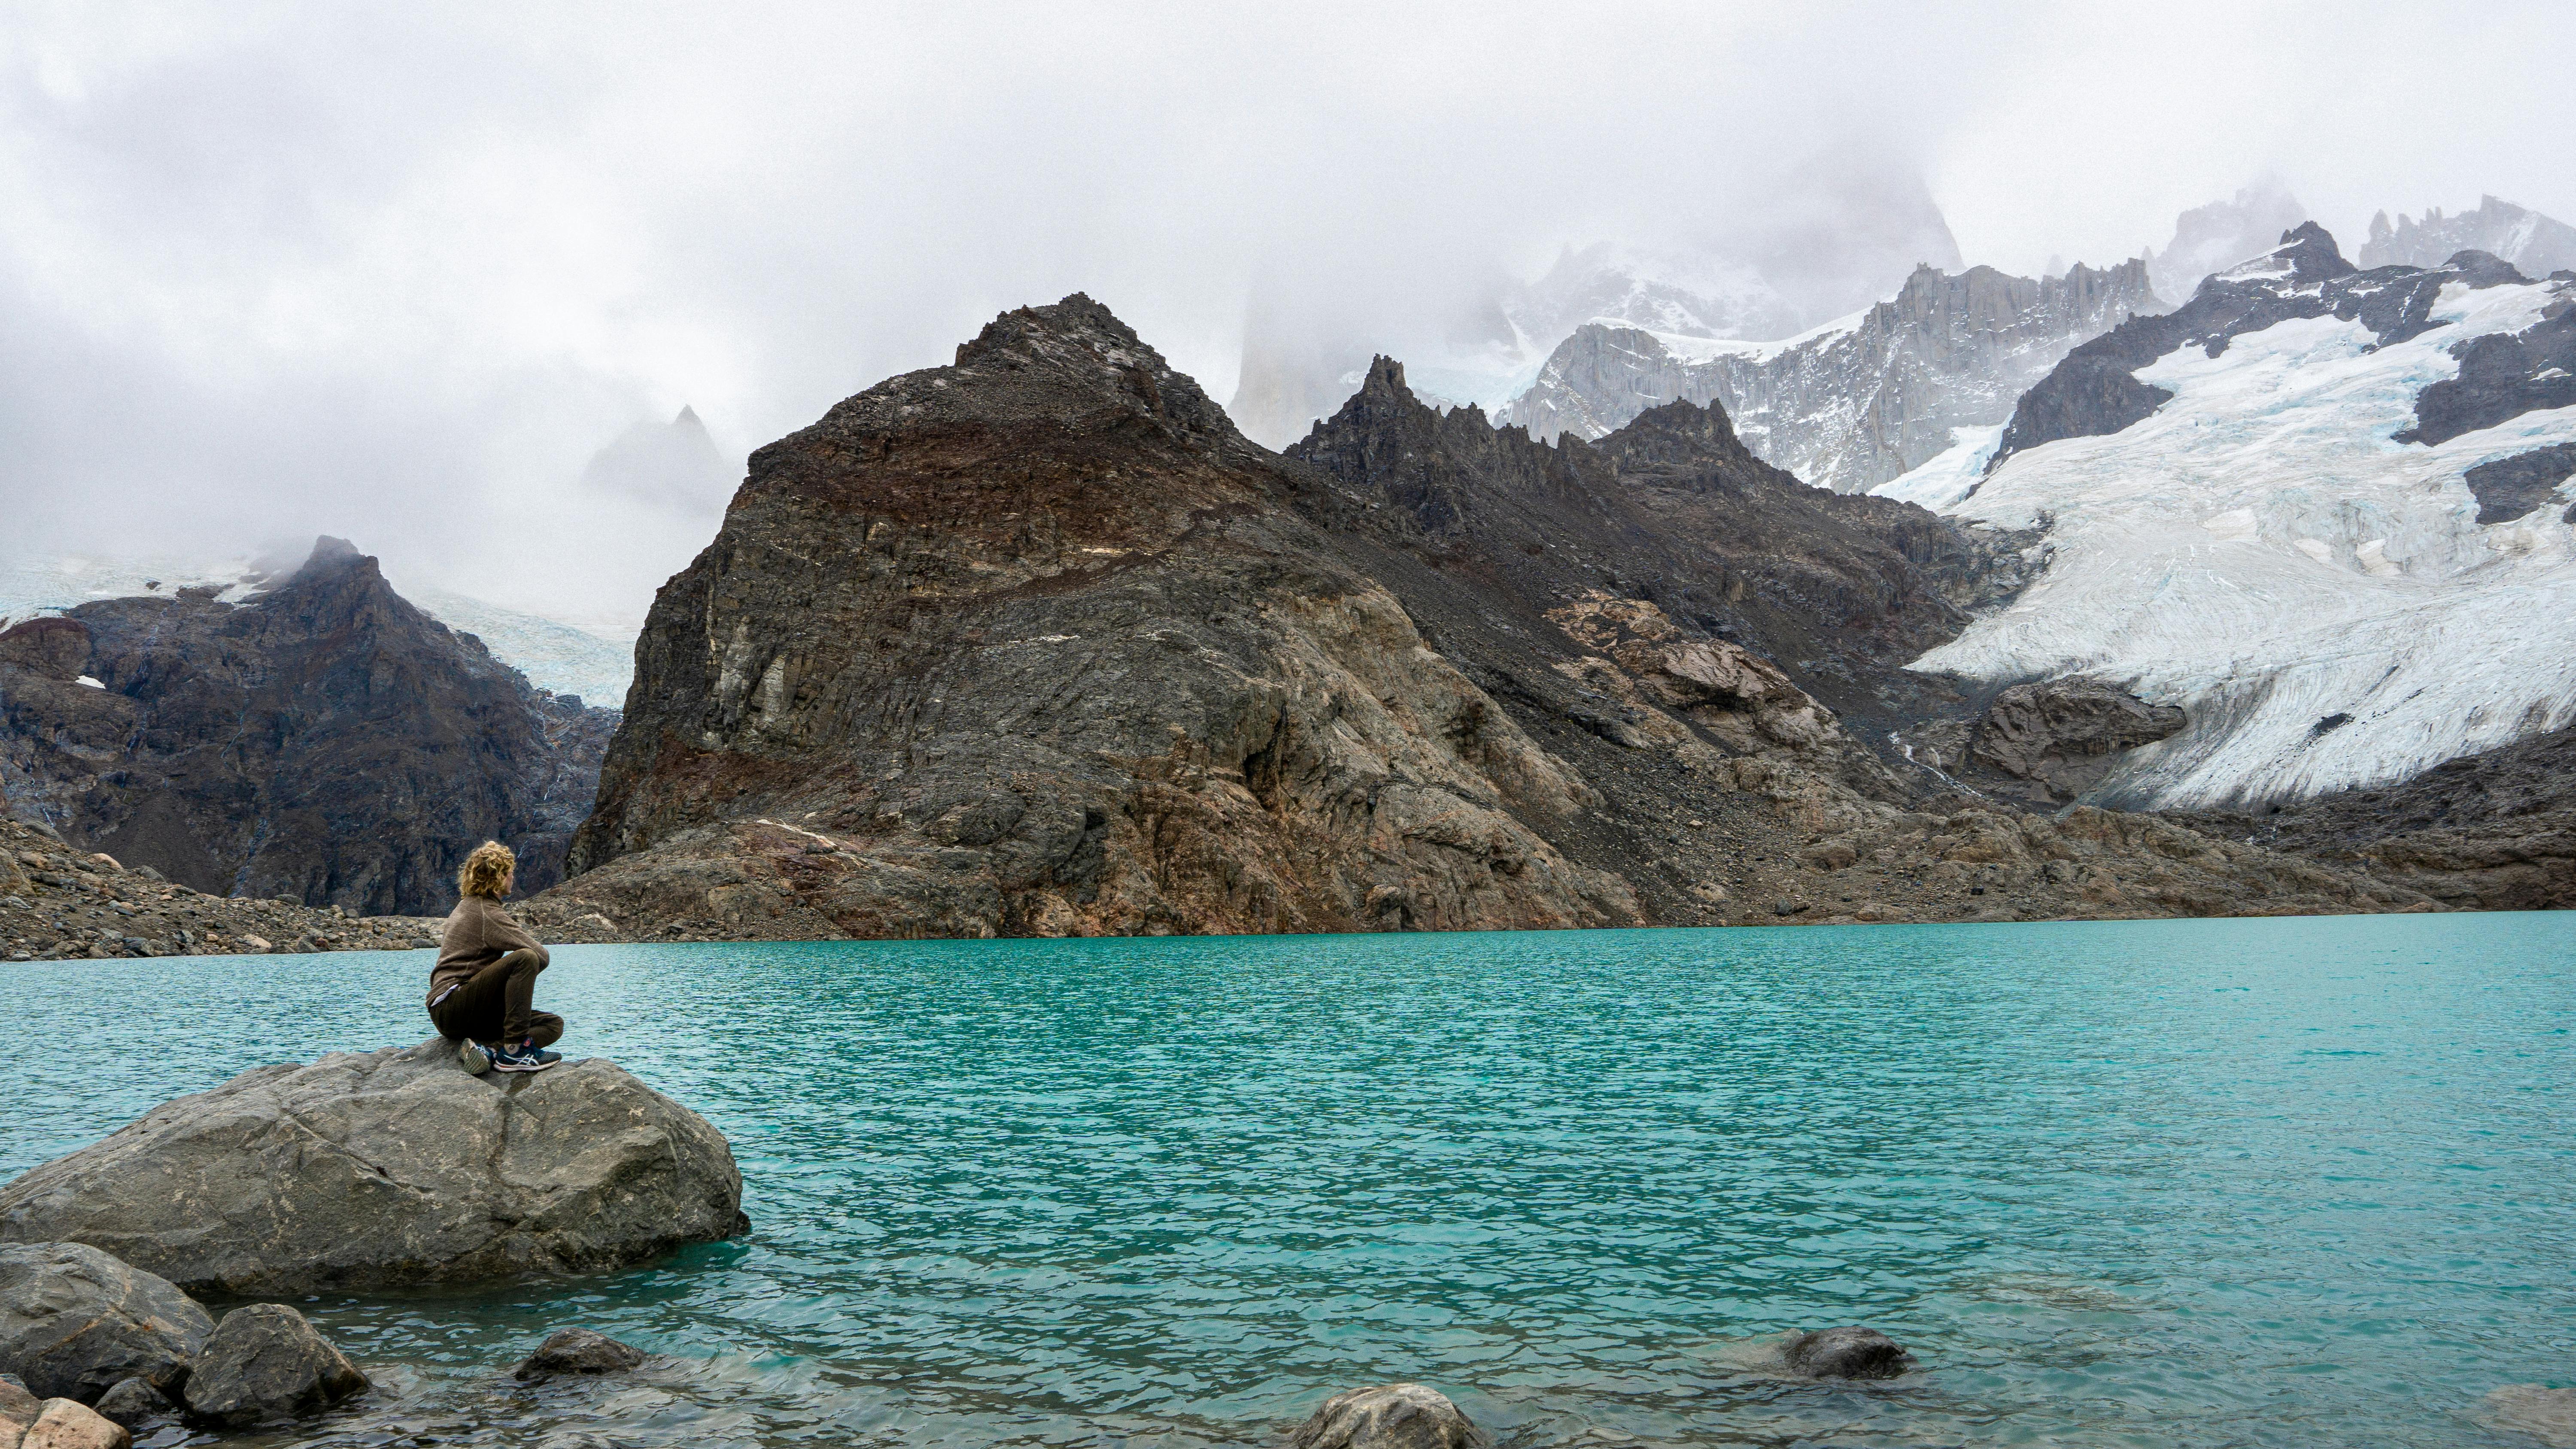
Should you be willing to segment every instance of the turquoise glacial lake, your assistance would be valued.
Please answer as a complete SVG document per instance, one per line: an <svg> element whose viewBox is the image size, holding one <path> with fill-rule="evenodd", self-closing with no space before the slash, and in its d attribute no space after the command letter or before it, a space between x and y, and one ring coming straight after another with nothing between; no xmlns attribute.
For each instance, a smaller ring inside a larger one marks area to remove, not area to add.
<svg viewBox="0 0 2576 1449"><path fill-rule="evenodd" d="M2533 1446L2481 1404L2504 1385L2576 1383L2576 914L1973 926L1105 941L562 947L539 1000L572 1019L571 1053L611 1056L720 1126L743 1164L754 1234L620 1275L302 1305L381 1388L296 1442L363 1444L1268 1444L1334 1390L1405 1378L1445 1390L1504 1445ZM427 953L57 963L0 968L16 1045L0 1105L0 1176L90 1142L157 1103L266 1063L419 1041ZM1768 1371L1779 1333L1848 1322L1878 1326L1914 1350L1917 1371L1884 1384L1806 1384ZM666 1357L635 1377L525 1389L505 1373L549 1328L589 1324Z"/></svg>

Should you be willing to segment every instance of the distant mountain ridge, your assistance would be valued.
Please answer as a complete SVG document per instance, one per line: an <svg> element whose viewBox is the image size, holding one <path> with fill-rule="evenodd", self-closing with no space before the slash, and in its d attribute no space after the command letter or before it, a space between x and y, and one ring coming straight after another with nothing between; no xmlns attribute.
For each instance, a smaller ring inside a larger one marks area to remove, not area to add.
<svg viewBox="0 0 2576 1449"><path fill-rule="evenodd" d="M1919 264L1955 272L1964 264L1947 221L1919 175L1888 175L1847 157L1822 158L1767 207L1739 212L1718 227L1650 243L1632 237L1563 246L1543 274L1517 277L1497 259L1460 257L1415 287L1358 306L1339 296L1298 295L1273 285L1256 286L1248 303L1238 382L1226 411L1251 440L1283 448L1333 411L1361 383L1374 355L1404 356L1412 390L1436 406L1478 406L1491 415L1528 388L1554 349L1578 328L1595 321L1708 340L1790 336L1892 294Z"/></svg>
<svg viewBox="0 0 2576 1449"><path fill-rule="evenodd" d="M2003 423L2020 394L2078 344L2140 313L2161 310L2142 260L2102 269L2076 265L2060 277L2015 278L1983 265L1955 275L1927 266L1917 268L1894 298L1804 337L1757 345L1692 341L1595 323L1581 328L1552 354L1537 383L1501 413L1498 421L1527 427L1540 438L1604 436L1652 406L1677 399L1722 405L1754 454L1816 486L1857 494L1891 482L1954 446L1959 430Z"/></svg>
<svg viewBox="0 0 2576 1449"><path fill-rule="evenodd" d="M2487 194L2476 209L2447 217L2437 208L2428 210L2419 221L2400 213L2392 226L2385 211L2376 214L2357 256L2362 268L2390 265L2437 267L2461 251L2486 251L2530 276L2541 277L2562 269L2576 269L2576 227Z"/></svg>

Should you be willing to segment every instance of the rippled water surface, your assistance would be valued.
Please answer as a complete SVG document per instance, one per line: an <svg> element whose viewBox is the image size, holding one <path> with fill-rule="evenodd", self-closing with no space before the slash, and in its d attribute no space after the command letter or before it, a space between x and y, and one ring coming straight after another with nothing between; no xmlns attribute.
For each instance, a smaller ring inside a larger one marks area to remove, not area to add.
<svg viewBox="0 0 2576 1449"><path fill-rule="evenodd" d="M327 1426L332 1443L1263 1443L1335 1389L1406 1377L1447 1391L1505 1444L2531 1445L2479 1409L2500 1385L2576 1383L2575 916L2460 915L2312 920L1137 941L561 947L540 999L573 1020L568 1051L611 1056L718 1124L743 1163L754 1235L620 1276L304 1306L383 1386ZM0 1176L89 1142L159 1101L263 1063L420 1040L426 953L63 963L0 968L19 1047L0 1106ZM1874 1386L1789 1383L1763 1371L1772 1335L1850 1321L1878 1325L1915 1349L1918 1372ZM589 1324L664 1356L636 1378L524 1390L504 1373L550 1326Z"/></svg>

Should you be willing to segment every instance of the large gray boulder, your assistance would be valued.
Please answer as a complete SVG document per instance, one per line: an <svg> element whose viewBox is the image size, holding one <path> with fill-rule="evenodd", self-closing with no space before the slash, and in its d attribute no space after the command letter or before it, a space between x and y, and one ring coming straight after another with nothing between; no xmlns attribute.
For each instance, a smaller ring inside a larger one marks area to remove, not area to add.
<svg viewBox="0 0 2576 1449"><path fill-rule="evenodd" d="M1477 1449L1488 1442L1486 1436L1444 1394L1420 1384L1397 1383L1347 1391L1331 1398L1293 1432L1292 1449Z"/></svg>
<svg viewBox="0 0 2576 1449"><path fill-rule="evenodd" d="M370 1386L366 1378L295 1309L283 1304L262 1303L231 1310L206 1342L185 1385L185 1402L190 1412L201 1419L230 1426L315 1412Z"/></svg>
<svg viewBox="0 0 2576 1449"><path fill-rule="evenodd" d="M0 1242L71 1240L94 1245L192 1290L251 1295L475 1280L531 1272L608 1271L743 1230L740 1175L723 1136L696 1114L603 1059L569 1062L542 1073L474 1078L457 1065L449 1045L435 1038L420 1045L256 1069L208 1092L168 1102L101 1142L32 1170L0 1190Z"/></svg>
<svg viewBox="0 0 2576 1449"><path fill-rule="evenodd" d="M189 1362L215 1325L208 1313L167 1280L134 1268L93 1247L66 1241L0 1246L0 1371L17 1377L38 1399L60 1397L90 1404L121 1380L137 1376L166 1391L184 1378Z"/></svg>

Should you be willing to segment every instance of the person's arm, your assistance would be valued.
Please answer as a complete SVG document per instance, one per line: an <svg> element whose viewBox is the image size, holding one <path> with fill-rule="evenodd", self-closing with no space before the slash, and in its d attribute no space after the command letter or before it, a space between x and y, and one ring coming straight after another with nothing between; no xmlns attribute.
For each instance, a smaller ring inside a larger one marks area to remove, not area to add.
<svg viewBox="0 0 2576 1449"><path fill-rule="evenodd" d="M486 931L487 943L506 953L519 950L533 950L542 961L551 963L547 949L496 903L487 914Z"/></svg>

